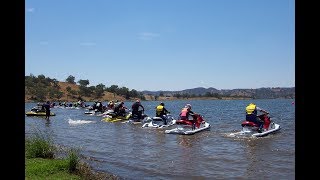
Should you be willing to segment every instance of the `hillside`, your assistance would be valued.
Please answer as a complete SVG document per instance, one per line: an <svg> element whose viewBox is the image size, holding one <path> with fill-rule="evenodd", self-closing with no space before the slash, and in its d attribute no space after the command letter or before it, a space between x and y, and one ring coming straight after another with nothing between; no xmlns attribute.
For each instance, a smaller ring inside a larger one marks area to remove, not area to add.
<svg viewBox="0 0 320 180"><path fill-rule="evenodd" d="M187 89L179 91L143 91L141 92L145 95L154 96L159 96L161 95L165 97L178 97L178 95L181 97L186 96L190 99L194 98L199 99L235 99L264 99L287 98L295 98L295 87L288 87L290 88L282 87L268 88L246 89L226 89L218 90L212 87L208 88L198 87L199 88ZM212 96L214 97L209 97Z"/></svg>
<svg viewBox="0 0 320 180"><path fill-rule="evenodd" d="M67 87L69 86L72 90L77 91L79 91L79 85L66 82L58 82L58 84L60 88L59 90L64 93L60 99L60 101L73 102L78 101L78 97L76 96L68 96L68 94ZM112 93L108 92L104 92L104 96L100 99L95 99L91 97L84 97L86 96L80 97L85 101L97 101L95 100L106 101L115 100L124 101L125 99L125 97L117 95L115 95ZM33 100L31 100L31 95L27 95L26 93L25 98L25 102L33 102ZM47 97L46 100L53 101L58 101L57 99L54 99Z"/></svg>
<svg viewBox="0 0 320 180"><path fill-rule="evenodd" d="M178 100L187 99L191 100L196 99L264 99L287 98L295 98L295 87L283 88L278 87L274 88L243 89L219 90L211 87L207 88L200 87L178 91L145 91L139 92L134 89L130 90L126 87L119 87L116 85L112 85L109 87L105 87L104 85L90 86L88 88L89 80L84 85L80 83L79 84L66 82L62 82L46 77L42 75L37 77L33 76L26 76L25 85L25 102L29 102L44 101L48 100L53 101L61 101L74 102L80 99L87 101L98 101L96 100L104 101L117 100L121 101L138 99L155 101L154 100L162 101L169 100Z"/></svg>

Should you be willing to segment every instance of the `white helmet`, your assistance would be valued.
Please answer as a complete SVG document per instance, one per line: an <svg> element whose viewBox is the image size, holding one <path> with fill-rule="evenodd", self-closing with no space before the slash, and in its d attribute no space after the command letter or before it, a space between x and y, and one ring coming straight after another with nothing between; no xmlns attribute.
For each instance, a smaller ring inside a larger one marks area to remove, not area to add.
<svg viewBox="0 0 320 180"><path fill-rule="evenodd" d="M186 106L185 107L191 110L192 107L191 104L186 104Z"/></svg>

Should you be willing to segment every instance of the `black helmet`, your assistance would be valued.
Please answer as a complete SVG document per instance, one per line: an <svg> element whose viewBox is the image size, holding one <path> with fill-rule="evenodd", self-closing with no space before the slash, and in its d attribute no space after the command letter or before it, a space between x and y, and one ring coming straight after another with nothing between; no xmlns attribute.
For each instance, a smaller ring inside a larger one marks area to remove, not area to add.
<svg viewBox="0 0 320 180"><path fill-rule="evenodd" d="M164 104L165 103L161 102L160 105L164 106Z"/></svg>

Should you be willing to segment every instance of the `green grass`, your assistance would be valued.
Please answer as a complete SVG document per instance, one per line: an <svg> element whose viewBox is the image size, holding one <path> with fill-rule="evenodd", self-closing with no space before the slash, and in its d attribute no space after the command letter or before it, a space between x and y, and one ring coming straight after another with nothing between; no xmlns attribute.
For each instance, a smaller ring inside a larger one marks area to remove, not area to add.
<svg viewBox="0 0 320 180"><path fill-rule="evenodd" d="M43 180L41 179L50 180L66 180L85 179L96 180L105 179L116 180L120 178L111 174L96 172L92 171L91 167L86 164L87 163L80 162L79 155L79 150L72 148L68 148L65 152L65 150L62 151L64 156L56 159L55 154L59 148L54 145L52 140L43 134L38 131L30 137L25 139L25 179L30 180Z"/></svg>
<svg viewBox="0 0 320 180"><path fill-rule="evenodd" d="M79 162L78 152L74 149L70 149L65 153L67 153L67 157L59 159L55 158L55 152L57 149L50 138L47 138L50 136L46 136L38 131L32 136L25 139L25 179L47 179L82 179L80 175L76 174L77 170L77 166Z"/></svg>
<svg viewBox="0 0 320 180"><path fill-rule="evenodd" d="M69 160L67 159L52 159L36 158L32 158L30 159L26 159L26 168L25 179L31 179L29 180L40 179L52 180L55 179L62 179L75 180L82 179L79 175L73 174L69 172Z"/></svg>
<svg viewBox="0 0 320 180"><path fill-rule="evenodd" d="M42 137L36 136L25 140L25 145L26 151L25 151L27 159L28 158L38 158L36 157L45 158L54 158L54 154L55 148L50 141L50 140L45 139Z"/></svg>
<svg viewBox="0 0 320 180"><path fill-rule="evenodd" d="M79 165L79 156L78 151L74 149L70 149L68 153L68 158L67 156L68 164L68 169L70 173L71 171L71 173L76 171L77 169L76 170L78 163Z"/></svg>

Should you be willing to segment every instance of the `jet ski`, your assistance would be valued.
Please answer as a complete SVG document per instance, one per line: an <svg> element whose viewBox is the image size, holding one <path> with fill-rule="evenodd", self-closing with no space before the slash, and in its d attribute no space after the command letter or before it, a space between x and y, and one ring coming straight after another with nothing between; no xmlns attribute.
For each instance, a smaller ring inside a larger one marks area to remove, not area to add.
<svg viewBox="0 0 320 180"><path fill-rule="evenodd" d="M93 115L105 117L109 114L114 112L114 110L113 109L109 109L103 112L102 112L97 109L93 110L91 110L84 112L84 113L88 115Z"/></svg>
<svg viewBox="0 0 320 180"><path fill-rule="evenodd" d="M176 121L171 114L167 114L165 115L167 119L167 123L165 124L163 119L160 117L147 117L146 122L142 126L142 128L155 128L153 129L162 128L166 128L171 126L175 124L176 122Z"/></svg>
<svg viewBox="0 0 320 180"><path fill-rule="evenodd" d="M93 109L95 110L91 110L84 112L84 114L93 115L94 115L99 112L98 109Z"/></svg>
<svg viewBox="0 0 320 180"><path fill-rule="evenodd" d="M115 115L117 114L113 112L109 112L103 116L104 118L100 121L110 122L114 122L125 121L129 120L129 119L132 115L132 113L130 111L126 110L125 114L123 116L119 115Z"/></svg>
<svg viewBox="0 0 320 180"><path fill-rule="evenodd" d="M115 111L112 109L108 109L106 110L102 113L98 114L97 116L107 117L108 114L111 114Z"/></svg>
<svg viewBox="0 0 320 180"><path fill-rule="evenodd" d="M175 124L176 128L168 130L165 130L165 133L170 134L178 134L187 135L191 135L196 133L210 128L210 124L208 123L204 120L202 115L198 114L195 114L194 113L192 121L191 119L187 120L182 120L180 119L175 121Z"/></svg>
<svg viewBox="0 0 320 180"><path fill-rule="evenodd" d="M29 116L46 116L46 114L45 110L37 107L35 107L30 110L31 111L26 112L26 115ZM55 116L55 113L51 112L50 111L50 116Z"/></svg>
<svg viewBox="0 0 320 180"><path fill-rule="evenodd" d="M258 124L256 124L256 123L244 120L241 124L242 128L242 131L236 133L232 133L230 134L231 136L240 135L247 135L255 137L261 137L266 136L269 134L274 133L280 130L281 129L280 125L273 122L268 114L265 113L258 116L258 117L264 121L263 127L262 130L260 130Z"/></svg>
<svg viewBox="0 0 320 180"><path fill-rule="evenodd" d="M138 124L141 124L146 122L148 121L147 117L148 119L148 115L144 114L144 113L143 111L139 112L141 113L141 118L139 118L137 114L134 115L133 116L131 111L131 115L128 121L123 122L125 123Z"/></svg>

